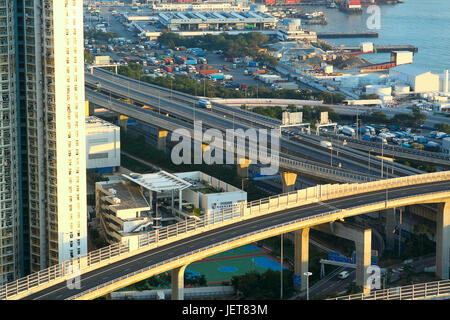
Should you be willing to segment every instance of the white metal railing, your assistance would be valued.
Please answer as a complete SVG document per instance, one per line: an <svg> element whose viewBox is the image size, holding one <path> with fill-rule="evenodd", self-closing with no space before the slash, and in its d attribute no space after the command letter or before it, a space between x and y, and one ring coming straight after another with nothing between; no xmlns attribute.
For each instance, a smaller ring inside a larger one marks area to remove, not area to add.
<svg viewBox="0 0 450 320"><path fill-rule="evenodd" d="M386 289L373 291L369 294L364 295L363 293L350 295L327 299L328 300L423 300L441 297L450 296L450 280L443 280L441 281L429 282Z"/></svg>
<svg viewBox="0 0 450 320"><path fill-rule="evenodd" d="M170 243L195 234L240 221L312 203L317 203L326 200L382 190L388 188L396 188L434 182L440 182L450 180L450 171L425 174L357 184L320 185L270 197L250 202L245 202L236 207L211 212L198 219L191 218L184 221L151 231L139 236L136 243L119 243L91 252L87 255L64 262L4 285L0 287L0 299L6 299L44 285L69 278L73 272L70 266L77 266L81 273L87 272L99 267L101 263L106 263L125 254L129 256L154 248L159 245ZM304 218L313 220L316 216Z"/></svg>
<svg viewBox="0 0 450 320"><path fill-rule="evenodd" d="M189 252L160 262L138 270L129 274L123 276L107 282L82 292L68 298L65 300L72 300L80 297L122 280L126 279L147 271L167 264L175 261L179 261L184 258L201 252L206 251L212 248L220 246L229 242L238 240L249 236L267 231L303 221L318 218L327 215L339 212L341 210L335 210L315 215L311 217L306 217L300 218L296 220L287 222L280 224L275 225L262 229L255 231L229 239L198 249Z"/></svg>

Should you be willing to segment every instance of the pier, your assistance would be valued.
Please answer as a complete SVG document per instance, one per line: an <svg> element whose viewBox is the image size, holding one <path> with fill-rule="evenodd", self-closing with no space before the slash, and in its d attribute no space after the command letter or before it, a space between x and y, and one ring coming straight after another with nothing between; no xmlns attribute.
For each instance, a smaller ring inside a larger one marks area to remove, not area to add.
<svg viewBox="0 0 450 320"><path fill-rule="evenodd" d="M370 31L367 31L363 32L321 32L317 33L317 37L320 39L335 38L378 38L379 35L378 32Z"/></svg>
<svg viewBox="0 0 450 320"><path fill-rule="evenodd" d="M395 45L377 46L375 45L376 50L378 53L382 53L396 51L410 51L415 53L418 52L418 47L411 45ZM353 46L349 46L347 47L338 47L340 48L338 49L351 51L352 52L359 51L362 49L359 47Z"/></svg>

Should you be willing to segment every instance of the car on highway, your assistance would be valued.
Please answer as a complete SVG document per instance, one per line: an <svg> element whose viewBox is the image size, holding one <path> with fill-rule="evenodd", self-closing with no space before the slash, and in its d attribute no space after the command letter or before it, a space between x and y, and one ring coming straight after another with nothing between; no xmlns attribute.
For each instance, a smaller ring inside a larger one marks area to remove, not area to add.
<svg viewBox="0 0 450 320"><path fill-rule="evenodd" d="M345 279L348 278L349 274L349 272L347 271L344 271L340 272L338 276L340 280L341 279Z"/></svg>

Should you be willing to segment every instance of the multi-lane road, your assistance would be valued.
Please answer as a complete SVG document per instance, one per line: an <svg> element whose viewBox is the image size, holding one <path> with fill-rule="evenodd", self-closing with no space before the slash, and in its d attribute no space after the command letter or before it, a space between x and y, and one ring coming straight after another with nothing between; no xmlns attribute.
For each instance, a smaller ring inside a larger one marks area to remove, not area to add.
<svg viewBox="0 0 450 320"><path fill-rule="evenodd" d="M386 191L382 190L369 193L329 200L282 211L231 224L227 226L205 232L195 236L165 245L103 267L82 275L80 289L67 289L65 281L30 295L25 299L65 299L130 273L177 256L240 236L285 223L292 222L300 218L311 217L318 214L329 212L331 207L338 209L347 209L357 206L379 202L386 200ZM438 183L432 183L389 189L389 199L393 200L404 197L436 192L444 190L450 190L450 181Z"/></svg>
<svg viewBox="0 0 450 320"><path fill-rule="evenodd" d="M280 121L237 108L218 104L214 104L212 111L205 111L195 106L199 98L182 93L152 85L102 70L95 70L94 75L86 74L87 97L102 95L110 97L111 101L118 97L129 99L140 105L150 105L156 110L170 114L186 121L203 121L204 125L224 130L229 129L267 128L265 129L279 128ZM319 163L337 168L375 177L380 177L381 160L372 156L369 161L368 153L337 145L333 147L333 152L321 146L319 141L314 137L299 136L291 138L282 137L280 142L282 152L289 153L289 158L314 163ZM383 166L389 177L400 176L422 173L421 171L395 163L388 163L384 162ZM99 82L101 86L101 93L88 90L95 89Z"/></svg>

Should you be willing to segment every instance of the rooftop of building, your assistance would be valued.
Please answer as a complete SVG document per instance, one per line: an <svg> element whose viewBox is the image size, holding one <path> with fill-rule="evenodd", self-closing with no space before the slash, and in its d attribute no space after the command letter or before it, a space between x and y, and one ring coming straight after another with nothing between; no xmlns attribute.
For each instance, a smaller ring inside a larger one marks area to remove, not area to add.
<svg viewBox="0 0 450 320"><path fill-rule="evenodd" d="M111 196L120 200L114 205L117 210L123 210L141 208L148 208L149 210L149 205L143 194L141 193L140 188L125 180L116 180L114 181L98 182L102 187L105 190L109 192L114 195Z"/></svg>
<svg viewBox="0 0 450 320"><path fill-rule="evenodd" d="M161 19L166 21L175 20L198 20L202 21L215 20L233 20L238 19L242 21L248 20L261 19L272 19L275 21L276 19L266 13L260 12L249 11L245 12L223 11L188 11L178 12L172 11L174 12L169 12L159 13L158 15Z"/></svg>
<svg viewBox="0 0 450 320"><path fill-rule="evenodd" d="M394 71L412 75L416 76L432 72L429 70L423 69L410 64L404 64L406 65L401 65L391 68L392 71Z"/></svg>
<svg viewBox="0 0 450 320"><path fill-rule="evenodd" d="M107 121L102 119L95 116L89 116L85 118L85 123L86 129L105 128L103 127L115 128L119 128L119 127Z"/></svg>
<svg viewBox="0 0 450 320"><path fill-rule="evenodd" d="M182 190L187 188L191 186L190 183L176 176L165 171L160 171L156 173L143 174L133 173L128 175L124 174L122 176L128 180L148 190L157 192L161 192L175 190Z"/></svg>

